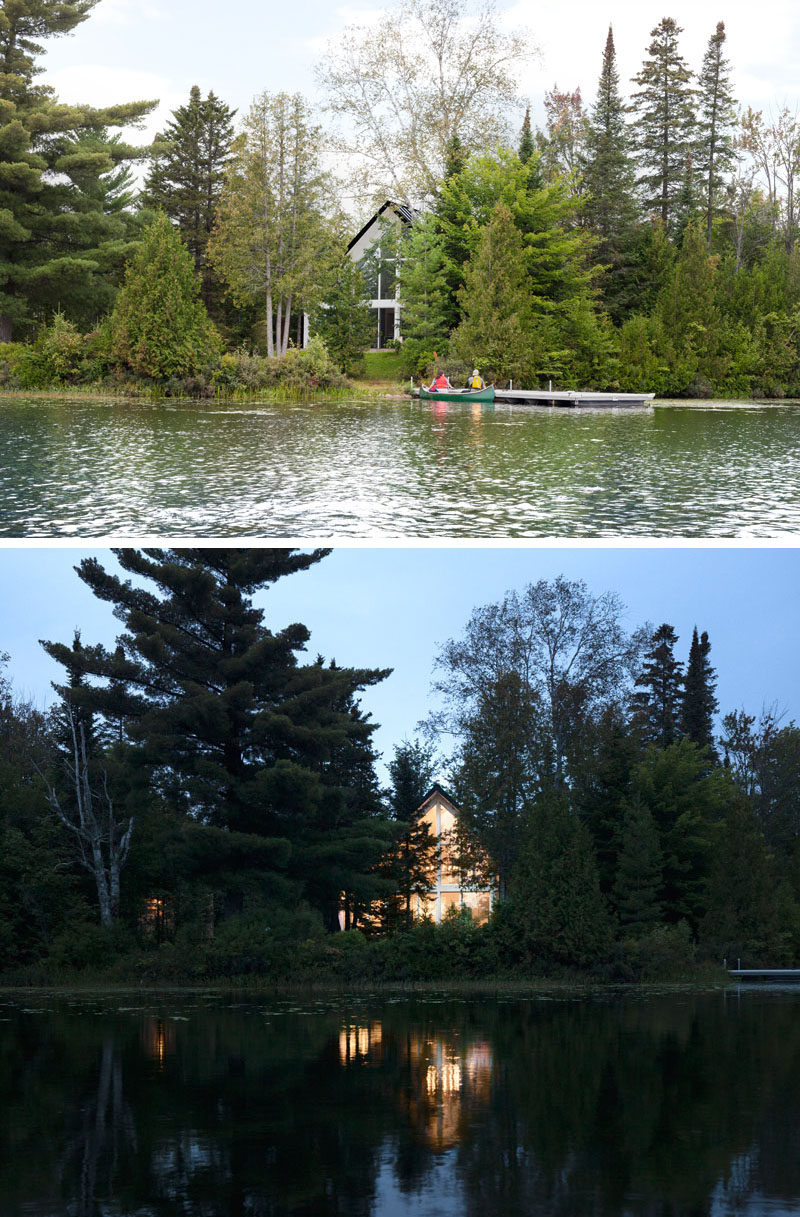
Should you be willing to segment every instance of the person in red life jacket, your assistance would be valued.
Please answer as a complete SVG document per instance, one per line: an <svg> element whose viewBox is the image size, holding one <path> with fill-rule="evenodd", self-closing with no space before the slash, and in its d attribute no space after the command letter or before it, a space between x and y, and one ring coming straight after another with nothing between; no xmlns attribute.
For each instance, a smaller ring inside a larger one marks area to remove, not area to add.
<svg viewBox="0 0 800 1217"><path fill-rule="evenodd" d="M429 391L441 391L449 389L452 387L446 375L441 371L434 379L429 387Z"/></svg>

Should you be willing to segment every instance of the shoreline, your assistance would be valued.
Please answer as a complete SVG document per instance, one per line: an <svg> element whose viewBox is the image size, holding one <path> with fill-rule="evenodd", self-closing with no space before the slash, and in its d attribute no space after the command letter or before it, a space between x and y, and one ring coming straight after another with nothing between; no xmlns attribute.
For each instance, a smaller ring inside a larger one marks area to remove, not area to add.
<svg viewBox="0 0 800 1217"><path fill-rule="evenodd" d="M95 980L24 984L0 982L0 996L14 994L64 996L79 994L101 996L135 992L141 995L167 993L203 994L221 993L286 995L315 993L335 995L410 996L433 993L460 996L471 993L475 997L552 994L568 997L618 993L644 993L650 991L698 992L721 991L733 986L739 988L742 984L722 973L720 968L677 979L627 981L590 978L479 978L460 980L347 980L338 979L274 980L239 977L222 978L214 983L170 983L166 981L128 982ZM764 983L752 985L753 990L764 989Z"/></svg>
<svg viewBox="0 0 800 1217"><path fill-rule="evenodd" d="M216 405L299 404L314 402L329 403L362 400L372 403L387 402L414 402L418 400L409 390L388 382L371 382L363 385L356 383L344 388L311 388L303 391L274 389L204 397L172 397L156 391L126 392L90 387L65 386L57 389L15 390L0 389L0 402L24 400L49 401L73 401L192 406ZM512 410L525 409L563 413L583 413L591 411L639 412L652 409L687 408L702 410L794 407L800 405L800 398L655 398L644 405L597 405L554 406L528 403L496 403Z"/></svg>

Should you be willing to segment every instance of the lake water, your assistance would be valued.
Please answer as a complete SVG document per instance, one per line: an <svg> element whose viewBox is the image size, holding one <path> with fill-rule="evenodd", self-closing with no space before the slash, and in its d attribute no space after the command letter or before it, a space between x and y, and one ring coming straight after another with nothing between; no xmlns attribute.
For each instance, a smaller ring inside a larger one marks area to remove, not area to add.
<svg viewBox="0 0 800 1217"><path fill-rule="evenodd" d="M666 405L640 410L574 410L413 402L228 405L4 399L0 405L0 536L326 537L371 538L414 537L796 537L800 532L800 406Z"/></svg>
<svg viewBox="0 0 800 1217"><path fill-rule="evenodd" d="M539 1217L695 1217L800 1213L800 990L734 989L713 993L644 993L568 998L338 997L311 1000L133 993L103 998L0 994L0 1214L4 1217L128 1217L247 1217Z"/></svg>

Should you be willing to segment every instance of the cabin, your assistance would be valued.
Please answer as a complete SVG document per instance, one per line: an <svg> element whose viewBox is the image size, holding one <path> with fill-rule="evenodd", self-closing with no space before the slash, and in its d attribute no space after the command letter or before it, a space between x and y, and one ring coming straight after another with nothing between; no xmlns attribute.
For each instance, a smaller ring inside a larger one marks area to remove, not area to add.
<svg viewBox="0 0 800 1217"><path fill-rule="evenodd" d="M401 340L401 305L397 295L396 252L396 239L399 232L414 221L414 212L406 205L387 200L352 239L346 249L350 258L361 266L365 274L370 302L375 318L373 350L385 349L392 340Z"/></svg>
<svg viewBox="0 0 800 1217"><path fill-rule="evenodd" d="M431 876L431 886L427 893L413 897L415 904L414 913L417 918L429 917L438 925L451 909L469 909L476 924L485 924L489 919L495 896L494 887L487 884L485 878L475 877L475 882L469 882L455 865L453 844L459 811L458 807L441 786L435 783L420 805L418 811L439 844L436 871Z"/></svg>

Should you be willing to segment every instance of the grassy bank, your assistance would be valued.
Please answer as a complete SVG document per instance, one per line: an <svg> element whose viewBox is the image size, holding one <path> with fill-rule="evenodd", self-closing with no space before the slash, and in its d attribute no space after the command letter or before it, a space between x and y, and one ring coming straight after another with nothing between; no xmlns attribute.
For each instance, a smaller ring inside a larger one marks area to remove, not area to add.
<svg viewBox="0 0 800 1217"><path fill-rule="evenodd" d="M396 384L386 381L364 382L358 381L336 388L300 388L293 386L277 386L271 389L242 389L226 392L217 392L211 397L173 396L156 387L126 388L112 388L102 385L79 386L61 385L45 389L15 390L0 389L0 400L37 400L48 401L70 399L85 401L120 401L169 402L173 404L197 404L203 401L213 401L219 403L281 403L330 402L359 400L376 401L406 397Z"/></svg>

